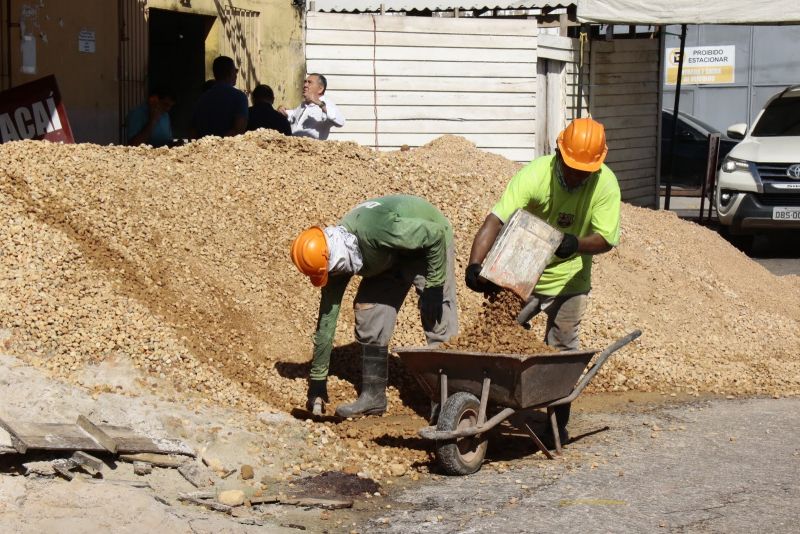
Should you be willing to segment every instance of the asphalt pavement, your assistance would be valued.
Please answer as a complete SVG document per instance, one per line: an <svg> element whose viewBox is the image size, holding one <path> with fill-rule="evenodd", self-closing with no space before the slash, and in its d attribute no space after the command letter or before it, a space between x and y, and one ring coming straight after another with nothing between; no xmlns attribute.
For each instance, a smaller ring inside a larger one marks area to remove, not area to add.
<svg viewBox="0 0 800 534"><path fill-rule="evenodd" d="M391 512L372 519L362 531L396 533L429 532L433 533L612 532L657 532L782 533L797 532L800 521L800 399L753 399L745 400L716 400L657 407L637 412L578 413L571 431L586 435L570 445L563 459L548 461L538 453L497 467L497 462L468 477L445 477L410 489L396 497L397 504ZM503 436L498 436L489 448L503 449ZM608 426L608 431L591 433Z"/></svg>

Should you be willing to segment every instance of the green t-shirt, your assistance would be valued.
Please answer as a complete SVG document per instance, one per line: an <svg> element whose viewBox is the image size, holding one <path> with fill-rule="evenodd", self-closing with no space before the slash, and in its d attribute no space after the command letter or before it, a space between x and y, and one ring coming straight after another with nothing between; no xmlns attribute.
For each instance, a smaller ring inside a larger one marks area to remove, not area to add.
<svg viewBox="0 0 800 534"><path fill-rule="evenodd" d="M511 180L501 198L491 211L505 224L517 209L524 209L561 231L582 237L595 233L599 234L612 246L618 245L620 230L620 189L614 173L604 164L598 172L593 174L577 189L568 192L558 180L554 167L558 164L555 154L537 158L520 170ZM543 273L535 288L535 292L546 295L566 295L587 292L591 287L591 255L576 254L566 259L554 258Z"/></svg>
<svg viewBox="0 0 800 534"><path fill-rule="evenodd" d="M399 261L411 258L424 257L427 263L426 286L433 287L443 286L447 275L447 249L453 240L453 229L446 217L435 207L423 198L407 195L393 195L368 200L356 206L343 217L340 224L357 237L364 264L358 274L363 277L376 276L388 270ZM322 288L317 327L314 337L314 353L310 377L315 380L327 377L329 360L342 299L351 276L347 275L329 276L328 284Z"/></svg>

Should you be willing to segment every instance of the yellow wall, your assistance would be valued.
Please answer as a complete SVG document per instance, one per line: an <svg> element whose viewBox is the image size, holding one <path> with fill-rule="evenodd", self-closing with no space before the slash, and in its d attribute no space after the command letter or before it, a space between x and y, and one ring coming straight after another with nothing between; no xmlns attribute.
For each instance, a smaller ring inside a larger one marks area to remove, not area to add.
<svg viewBox="0 0 800 534"><path fill-rule="evenodd" d="M302 84L305 74L305 60L303 42L302 16L300 9L293 7L290 0L234 0L232 5L241 9L259 12L258 18L260 51L247 51L253 62L258 64L255 74L256 82L270 85L276 93L276 101L297 100L302 90ZM220 8L230 4L230 0L191 0L188 7L178 0L149 0L147 4L149 8L164 9L181 12L216 16L217 20L211 30L206 41L206 70L207 78L212 78L211 65L215 57L224 51L223 41L229 38L221 21ZM249 90L253 89L240 77L237 85L240 89ZM246 66L239 64L241 70Z"/></svg>
<svg viewBox="0 0 800 534"><path fill-rule="evenodd" d="M31 1L11 0L10 21L21 25L11 29L11 62L10 71L11 85L19 85L55 73L76 141L89 140L102 143L115 142L118 137L118 107L117 54L118 44L116 3L107 0L59 1ZM33 36L36 49L36 74L21 73L22 58L20 48L22 30ZM84 28L95 32L95 53L83 53L78 50L78 33ZM23 6L27 6L29 16L23 16Z"/></svg>
<svg viewBox="0 0 800 534"><path fill-rule="evenodd" d="M57 78L76 140L103 143L119 142L119 90L118 73L119 45L117 0L11 0L11 23L21 22L23 6L30 6L34 15L25 19L26 33L33 34L36 45L36 74L21 74L21 27L11 27L11 66L6 70L6 55L0 56L0 76L9 69L10 81L2 79L3 87L18 85L53 73ZM225 50L230 37L219 15L224 7L233 4L236 8L258 12L257 23L259 50L246 50L245 54L251 58L251 81L240 79L239 87L248 91L257 82L270 84L276 92L276 101L297 101L301 92L305 69L301 10L292 6L291 0L146 0L139 0L148 8L214 16L216 19L206 40L206 77L211 78L211 63L220 52ZM84 28L93 30L96 37L94 54L78 52L78 32ZM145 33L133 38L144 41L135 45L142 50L148 50ZM3 20L2 37L4 47L6 28Z"/></svg>

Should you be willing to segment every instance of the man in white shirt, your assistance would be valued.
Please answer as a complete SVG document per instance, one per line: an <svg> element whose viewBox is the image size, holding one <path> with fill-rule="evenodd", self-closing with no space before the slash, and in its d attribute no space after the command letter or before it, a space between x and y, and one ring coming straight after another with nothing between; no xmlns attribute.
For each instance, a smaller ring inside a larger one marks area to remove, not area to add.
<svg viewBox="0 0 800 534"><path fill-rule="evenodd" d="M327 80L323 75L316 73L310 73L304 82L303 95L304 101L296 108L288 110L283 106L279 106L277 110L289 120L293 136L302 136L322 140L327 139L332 126L341 127L345 124L345 119L334 103L324 96L327 86Z"/></svg>

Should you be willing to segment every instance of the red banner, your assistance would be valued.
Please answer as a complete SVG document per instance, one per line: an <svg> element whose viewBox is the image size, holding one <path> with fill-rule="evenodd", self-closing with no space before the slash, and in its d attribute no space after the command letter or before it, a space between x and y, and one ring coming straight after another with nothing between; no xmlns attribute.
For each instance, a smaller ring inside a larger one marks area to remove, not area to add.
<svg viewBox="0 0 800 534"><path fill-rule="evenodd" d="M40 79L0 92L0 143L25 139L46 140L56 142L75 143L55 77L51 75Z"/></svg>

